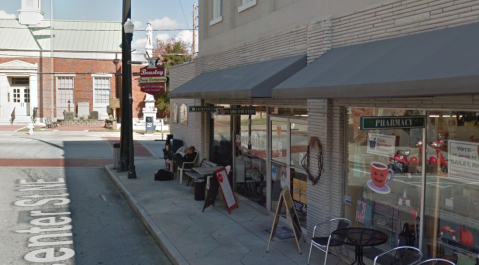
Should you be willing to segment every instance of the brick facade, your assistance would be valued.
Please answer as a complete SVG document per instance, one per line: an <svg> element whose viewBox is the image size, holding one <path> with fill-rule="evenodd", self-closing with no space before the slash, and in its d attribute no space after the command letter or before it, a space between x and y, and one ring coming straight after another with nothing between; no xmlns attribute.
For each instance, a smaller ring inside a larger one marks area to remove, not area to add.
<svg viewBox="0 0 479 265"><path fill-rule="evenodd" d="M94 78L91 74L111 75L110 82L110 97L120 97L121 85L121 77L116 77L115 74L117 70L112 60L88 59L54 58L53 85L54 91L56 91L56 77L64 75L74 75L74 104L71 105L71 110L77 112L78 102L88 102L91 112L93 109L93 84ZM0 64L16 60L38 65L38 93L39 111L38 115L42 118L51 116L51 85L52 79L51 62L50 58L9 58L1 57ZM141 92L138 81L138 77L132 76L133 102L133 118L137 118L141 115L141 111L144 106L145 93ZM59 118L64 117L57 117L56 106L56 93L54 93L54 117ZM131 72L138 72L143 66L134 65ZM118 67L118 71L121 72L121 63Z"/></svg>

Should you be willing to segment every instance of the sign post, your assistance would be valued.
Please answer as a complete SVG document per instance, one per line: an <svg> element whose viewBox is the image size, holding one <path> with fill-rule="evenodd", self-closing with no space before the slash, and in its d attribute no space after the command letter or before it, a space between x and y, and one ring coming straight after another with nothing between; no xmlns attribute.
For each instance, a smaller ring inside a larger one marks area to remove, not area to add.
<svg viewBox="0 0 479 265"><path fill-rule="evenodd" d="M288 186L285 186L280 195L275 215L273 222L271 231L267 247L266 252L268 252L271 241L273 241L276 233L279 221L279 217L281 216L281 211L284 202L286 208L286 212L289 216L290 223L293 231L295 240L298 248L299 253L302 254L299 243L302 237L305 243L306 242L302 232L298 216L296 212L294 204Z"/></svg>
<svg viewBox="0 0 479 265"><path fill-rule="evenodd" d="M212 205L214 206L214 203L220 187L229 212L231 215L231 210L235 208L235 207L239 208L234 192L232 191L227 172L225 168L215 171L215 177L212 177L209 190L205 200L203 211L204 213L204 209Z"/></svg>

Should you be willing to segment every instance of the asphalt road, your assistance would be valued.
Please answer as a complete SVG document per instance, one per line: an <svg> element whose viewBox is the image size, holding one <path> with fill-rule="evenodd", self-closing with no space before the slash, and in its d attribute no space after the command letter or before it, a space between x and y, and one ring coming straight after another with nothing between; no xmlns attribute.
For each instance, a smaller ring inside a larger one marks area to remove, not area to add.
<svg viewBox="0 0 479 265"><path fill-rule="evenodd" d="M165 255L154 241L102 167L0 167L0 264L156 264L171 264ZM48 137L4 139L0 138L0 158L7 159L24 158L27 166L32 159L51 158L111 158L111 147L97 137L56 138Z"/></svg>

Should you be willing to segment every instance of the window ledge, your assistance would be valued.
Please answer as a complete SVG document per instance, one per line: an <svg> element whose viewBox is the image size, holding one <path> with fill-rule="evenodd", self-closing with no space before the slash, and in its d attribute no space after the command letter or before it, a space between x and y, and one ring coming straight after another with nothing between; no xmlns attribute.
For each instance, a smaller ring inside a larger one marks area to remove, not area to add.
<svg viewBox="0 0 479 265"><path fill-rule="evenodd" d="M257 4L257 0L253 0L253 1L247 3L239 7L238 8L238 13L239 13L256 5Z"/></svg>
<svg viewBox="0 0 479 265"><path fill-rule="evenodd" d="M210 26L211 26L218 23L222 21L222 16L220 16L210 21Z"/></svg>

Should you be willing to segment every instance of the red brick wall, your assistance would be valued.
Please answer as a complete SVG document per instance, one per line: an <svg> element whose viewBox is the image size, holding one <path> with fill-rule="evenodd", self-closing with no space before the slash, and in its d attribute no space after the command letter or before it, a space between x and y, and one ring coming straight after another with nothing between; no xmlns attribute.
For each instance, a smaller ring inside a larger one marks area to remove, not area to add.
<svg viewBox="0 0 479 265"><path fill-rule="evenodd" d="M75 111L79 102L89 102L90 110L93 110L93 79L92 74L111 74L111 97L121 96L121 77L115 78L116 67L112 60L82 59L54 58L54 74L75 74L74 81L74 93ZM38 85L39 91L38 95L39 109L39 117L51 117L51 62L50 58L0 58L0 63L10 62L8 61L18 60L34 64L37 63L39 67L38 72ZM139 76L132 76L133 104L133 117L137 119L144 105L145 93L141 92L138 81ZM145 67L138 65L132 65L132 72L139 72L140 68ZM56 91L55 81L55 77L53 78L54 86L54 91ZM119 90L118 95L116 89L118 83ZM121 73L121 63L118 67ZM56 115L56 111L54 108L54 115ZM57 99L54 98L54 105ZM122 113L119 109L117 113Z"/></svg>

